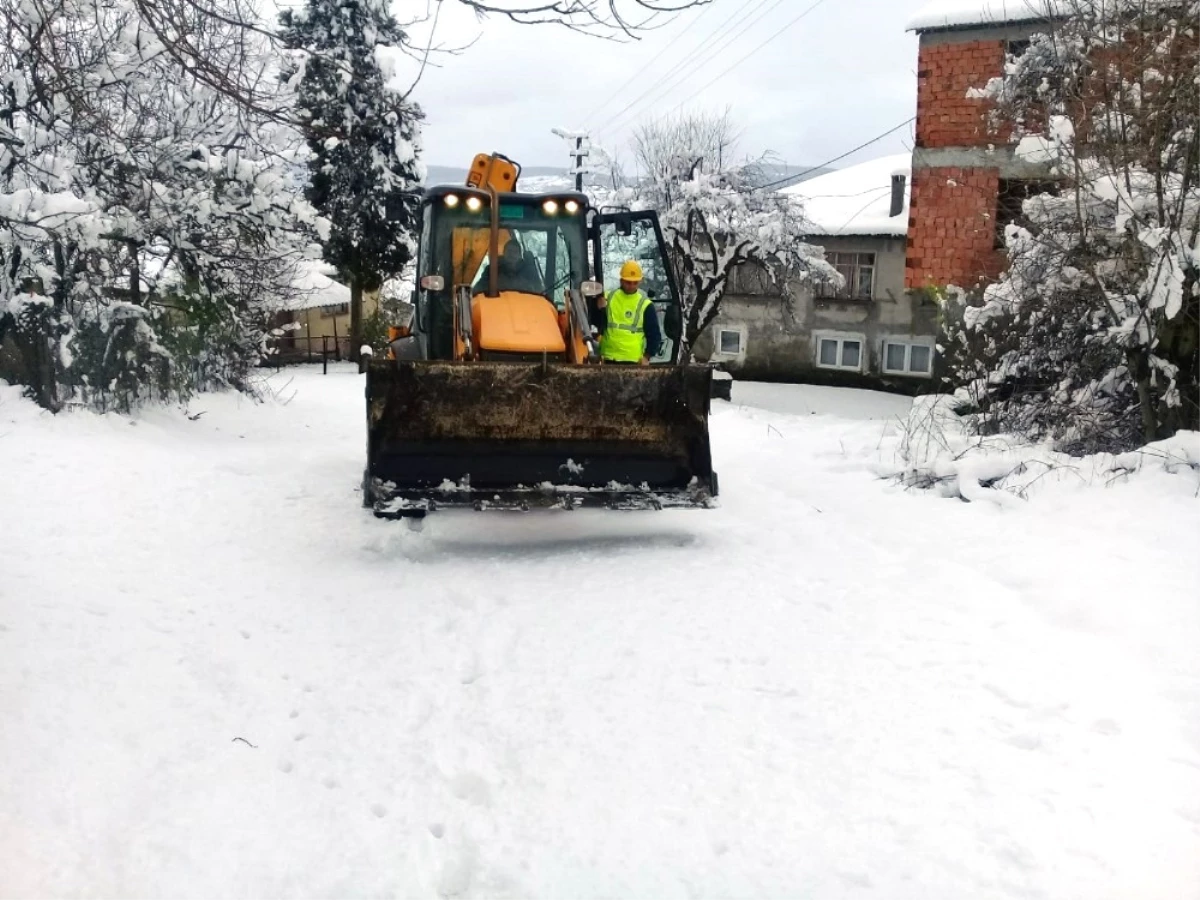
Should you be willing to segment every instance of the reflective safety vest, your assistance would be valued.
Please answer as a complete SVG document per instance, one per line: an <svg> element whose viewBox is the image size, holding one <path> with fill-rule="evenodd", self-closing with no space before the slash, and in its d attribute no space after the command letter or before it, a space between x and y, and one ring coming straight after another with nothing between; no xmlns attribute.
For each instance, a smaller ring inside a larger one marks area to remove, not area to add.
<svg viewBox="0 0 1200 900"><path fill-rule="evenodd" d="M618 288L609 295L606 308L607 318L606 327L601 337L600 346L602 359L620 362L638 362L645 355L646 343L644 324L647 311L650 307L650 300L640 291L630 295Z"/></svg>

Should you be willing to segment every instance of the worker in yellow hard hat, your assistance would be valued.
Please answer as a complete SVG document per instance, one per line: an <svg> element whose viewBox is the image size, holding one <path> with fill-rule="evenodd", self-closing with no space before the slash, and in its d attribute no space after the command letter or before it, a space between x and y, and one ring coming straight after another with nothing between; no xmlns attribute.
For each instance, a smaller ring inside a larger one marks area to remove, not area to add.
<svg viewBox="0 0 1200 900"><path fill-rule="evenodd" d="M627 260L620 269L620 288L596 300L600 314L596 325L600 332L600 353L604 362L648 365L650 359L658 353L662 344L662 336L657 314L650 300L639 288L644 274L639 264L633 260Z"/></svg>

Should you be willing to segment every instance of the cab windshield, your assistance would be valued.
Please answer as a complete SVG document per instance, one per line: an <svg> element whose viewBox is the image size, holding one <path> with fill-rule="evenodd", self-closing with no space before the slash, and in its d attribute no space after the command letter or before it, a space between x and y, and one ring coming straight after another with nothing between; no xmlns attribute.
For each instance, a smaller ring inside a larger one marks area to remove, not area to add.
<svg viewBox="0 0 1200 900"><path fill-rule="evenodd" d="M585 260L583 212L549 214L543 210L541 202L523 203L502 200L500 209L499 254L497 265L497 289L519 291L544 296L560 309L565 307L568 289L583 281ZM455 287L468 284L473 294L487 293L491 269L493 262L488 255L490 215L486 206L475 213L460 206L450 210L441 204L436 240L442 247L449 245L450 272L447 281Z"/></svg>

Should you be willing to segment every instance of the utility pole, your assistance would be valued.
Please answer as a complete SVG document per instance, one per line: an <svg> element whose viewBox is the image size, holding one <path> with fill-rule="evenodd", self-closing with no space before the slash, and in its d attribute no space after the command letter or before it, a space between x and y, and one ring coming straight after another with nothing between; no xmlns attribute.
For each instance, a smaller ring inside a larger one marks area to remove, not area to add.
<svg viewBox="0 0 1200 900"><path fill-rule="evenodd" d="M575 191L583 192L583 176L591 171L585 168L584 161L591 151L588 132L575 132L559 128L553 128L552 133L568 141L570 146L569 153L573 163L567 173L575 175Z"/></svg>
<svg viewBox="0 0 1200 900"><path fill-rule="evenodd" d="M575 161L576 181L575 188L577 192L582 192L583 178L583 170L582 172L583 158L582 151L583 139L582 135L576 138L576 150Z"/></svg>

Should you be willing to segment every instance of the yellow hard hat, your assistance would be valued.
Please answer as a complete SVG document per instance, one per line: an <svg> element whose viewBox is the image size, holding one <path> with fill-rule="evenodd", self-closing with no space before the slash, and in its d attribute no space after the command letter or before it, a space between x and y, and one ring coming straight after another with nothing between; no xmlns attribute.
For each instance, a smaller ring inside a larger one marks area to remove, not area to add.
<svg viewBox="0 0 1200 900"><path fill-rule="evenodd" d="M643 277L643 273L639 264L633 260L628 260L623 265L620 271L620 280L625 281L641 281Z"/></svg>

